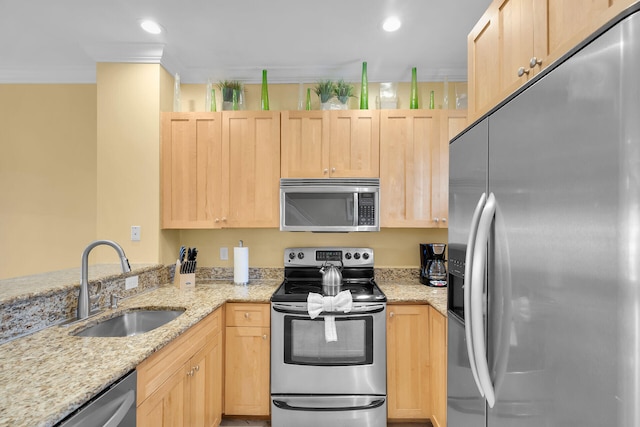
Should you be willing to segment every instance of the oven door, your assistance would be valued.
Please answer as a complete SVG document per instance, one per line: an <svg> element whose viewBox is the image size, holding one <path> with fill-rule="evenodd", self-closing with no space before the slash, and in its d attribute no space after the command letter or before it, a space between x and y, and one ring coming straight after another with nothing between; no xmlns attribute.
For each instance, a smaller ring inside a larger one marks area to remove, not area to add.
<svg viewBox="0 0 640 427"><path fill-rule="evenodd" d="M272 397L271 410L271 421L273 426L284 427L298 427L302 426L309 427L344 426L355 427L385 427L387 423L387 405L385 396L279 396Z"/></svg>
<svg viewBox="0 0 640 427"><path fill-rule="evenodd" d="M326 343L325 336L324 313L312 320L306 311L306 303L291 304L273 302L271 312L272 341L271 346L271 394L335 394L386 395L386 303L354 304L351 313L334 313L338 341Z"/></svg>

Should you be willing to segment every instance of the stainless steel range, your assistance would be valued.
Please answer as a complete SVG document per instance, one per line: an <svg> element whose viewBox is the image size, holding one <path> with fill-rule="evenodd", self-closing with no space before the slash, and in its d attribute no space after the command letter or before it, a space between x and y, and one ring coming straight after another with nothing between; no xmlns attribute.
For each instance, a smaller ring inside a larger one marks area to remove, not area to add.
<svg viewBox="0 0 640 427"><path fill-rule="evenodd" d="M387 409L386 398L386 297L374 281L374 254L372 249L334 247L330 248L287 248L284 253L285 279L271 298L271 395L272 423L273 427L326 426L386 426ZM338 289L323 287L323 274L332 266L341 270L341 284Z"/></svg>

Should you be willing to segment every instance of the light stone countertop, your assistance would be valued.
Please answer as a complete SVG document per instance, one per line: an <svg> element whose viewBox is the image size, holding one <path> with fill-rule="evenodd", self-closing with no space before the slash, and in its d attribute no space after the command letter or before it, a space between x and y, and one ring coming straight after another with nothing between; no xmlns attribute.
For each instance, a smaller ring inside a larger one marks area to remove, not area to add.
<svg viewBox="0 0 640 427"><path fill-rule="evenodd" d="M256 280L245 286L234 285L229 281L215 281L198 284L194 290L182 291L172 286L165 286L121 301L119 309L108 310L94 318L86 320L72 326L53 326L22 338L16 339L0 345L0 427L39 426L52 426L118 379L133 369L141 362L226 302L250 302L267 303L281 281L271 280ZM167 324L147 333L131 337L116 338L76 337L71 334L103 319L112 317L120 312L141 307L185 307L185 313ZM433 289L420 284L415 280L385 280L378 283L387 296L389 303L423 303L432 305L446 317L446 289Z"/></svg>

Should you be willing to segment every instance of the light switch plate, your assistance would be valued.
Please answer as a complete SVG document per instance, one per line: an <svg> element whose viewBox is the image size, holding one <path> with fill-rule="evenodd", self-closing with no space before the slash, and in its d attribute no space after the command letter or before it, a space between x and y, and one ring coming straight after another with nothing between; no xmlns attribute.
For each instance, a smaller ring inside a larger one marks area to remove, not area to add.
<svg viewBox="0 0 640 427"><path fill-rule="evenodd" d="M139 226L131 226L131 241L140 241L141 239L141 227Z"/></svg>
<svg viewBox="0 0 640 427"><path fill-rule="evenodd" d="M137 275L135 276L127 277L125 280L125 290L133 289L138 287L138 277Z"/></svg>
<svg viewBox="0 0 640 427"><path fill-rule="evenodd" d="M229 260L228 249L227 247L221 247L220 250L220 260Z"/></svg>

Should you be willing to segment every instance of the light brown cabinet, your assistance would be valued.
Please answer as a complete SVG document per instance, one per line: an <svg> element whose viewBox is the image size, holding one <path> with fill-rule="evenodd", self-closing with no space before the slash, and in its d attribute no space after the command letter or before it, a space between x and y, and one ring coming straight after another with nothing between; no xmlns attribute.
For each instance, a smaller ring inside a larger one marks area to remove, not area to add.
<svg viewBox="0 0 640 427"><path fill-rule="evenodd" d="M468 36L468 64L469 116L472 121L487 112L537 73L567 52L635 0L594 0L587 2L579 0L494 0L472 30Z"/></svg>
<svg viewBox="0 0 640 427"><path fill-rule="evenodd" d="M162 113L161 183L162 203L162 228L228 228L277 227L279 218L280 133L280 116L278 112L242 112L203 113Z"/></svg>
<svg viewBox="0 0 640 427"><path fill-rule="evenodd" d="M431 368L430 373L431 407L431 414L430 418L434 427L446 427L447 403L447 318L429 305L429 340Z"/></svg>
<svg viewBox="0 0 640 427"><path fill-rule="evenodd" d="M137 407L137 425L142 427L179 426L214 427L220 424L222 409L222 331L223 309L218 309L164 348L155 353L138 366Z"/></svg>
<svg viewBox="0 0 640 427"><path fill-rule="evenodd" d="M411 305L389 304L387 308L387 379L388 419L428 419L431 415L431 402L429 334L429 318L427 305Z"/></svg>
<svg viewBox="0 0 640 427"><path fill-rule="evenodd" d="M456 110L383 110L381 114L380 133L380 143L381 227L432 227L447 227L448 207L448 147L450 139L466 126L466 111Z"/></svg>
<svg viewBox="0 0 640 427"><path fill-rule="evenodd" d="M215 221L222 216L222 202L221 197L222 181L221 166L222 162L221 113L163 113L161 120L161 170L162 228L213 228L217 226Z"/></svg>
<svg viewBox="0 0 640 427"><path fill-rule="evenodd" d="M270 412L270 304L227 303L226 310L225 370L225 388L224 411L225 415L260 416L268 416Z"/></svg>
<svg viewBox="0 0 640 427"><path fill-rule="evenodd" d="M379 177L380 138L379 129L379 110L335 110L333 111L290 111L282 112L282 154L281 177L286 178L328 178L351 177Z"/></svg>

